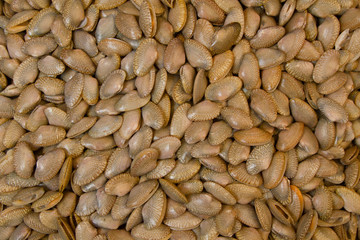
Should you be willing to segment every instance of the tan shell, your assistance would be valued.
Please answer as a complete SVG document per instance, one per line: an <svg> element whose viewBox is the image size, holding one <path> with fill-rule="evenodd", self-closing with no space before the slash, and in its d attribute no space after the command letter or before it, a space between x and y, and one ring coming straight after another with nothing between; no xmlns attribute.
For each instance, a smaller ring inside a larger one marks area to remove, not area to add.
<svg viewBox="0 0 360 240"><path fill-rule="evenodd" d="M174 183L177 183L191 179L199 170L201 166L198 160L194 159L192 160L191 160L187 163L182 163L178 162L173 169L167 176L166 174L166 179Z"/></svg>
<svg viewBox="0 0 360 240"><path fill-rule="evenodd" d="M118 111L129 111L140 108L147 104L149 102L150 98L150 96L149 96L142 98L139 95L137 91L133 90L128 93L120 98L120 99L115 105L115 109Z"/></svg>
<svg viewBox="0 0 360 240"><path fill-rule="evenodd" d="M144 223L142 223L138 225L131 230L131 235L139 239L152 239L156 240L167 239L171 236L171 231L169 227L162 224L159 226L155 228L150 229L147 229Z"/></svg>
<svg viewBox="0 0 360 240"><path fill-rule="evenodd" d="M165 216L166 207L167 205L167 201L165 193L160 189L159 188L149 200L147 203L145 203L142 209L142 214L144 221L144 223L148 229L152 229L152 228L160 226Z"/></svg>
<svg viewBox="0 0 360 240"><path fill-rule="evenodd" d="M44 126L41 126L34 132L30 135L30 143L40 147L49 146L56 144L60 142L65 138L66 132L63 128L54 126L46 125L42 125Z"/></svg>
<svg viewBox="0 0 360 240"><path fill-rule="evenodd" d="M238 131L234 133L234 136L235 140L244 145L248 146L252 146L263 145L271 141L271 134L259 128L250 128L252 129Z"/></svg>
<svg viewBox="0 0 360 240"><path fill-rule="evenodd" d="M260 79L260 73L259 64L257 59L254 53L250 52L245 54L239 68L239 76L243 81L244 87L249 90L251 90L259 86L261 80Z"/></svg>
<svg viewBox="0 0 360 240"><path fill-rule="evenodd" d="M60 55L61 60L69 67L81 73L86 74L93 74L95 71L95 67L89 56L82 50L78 49L71 50L69 49L63 49Z"/></svg>
<svg viewBox="0 0 360 240"><path fill-rule="evenodd" d="M139 181L137 177L133 177L129 174L128 173L124 173L116 176L112 178L106 183L105 187L105 191L107 194L121 196L119 197L126 195L138 182Z"/></svg>
<svg viewBox="0 0 360 240"><path fill-rule="evenodd" d="M226 100L231 97L239 91L242 86L242 82L240 78L236 77L226 77L224 78L219 80L215 83L210 84L206 89L205 94L205 98L212 101L222 101Z"/></svg>
<svg viewBox="0 0 360 240"><path fill-rule="evenodd" d="M204 121L213 119L217 117L220 113L220 108L219 104L212 102L208 100L205 100L195 105L188 110L187 116L190 120L195 121Z"/></svg>
<svg viewBox="0 0 360 240"><path fill-rule="evenodd" d="M334 74L335 74L339 67L339 63L340 53L337 51L332 49L323 53L320 58L315 65L313 73L313 78L316 83L322 83Z"/></svg>
<svg viewBox="0 0 360 240"><path fill-rule="evenodd" d="M184 42L184 46L186 54L187 59L191 65L195 68L200 67L198 68L202 68L205 70L210 70L213 64L213 60L211 55L208 49L203 45L197 41L195 40L190 39L186 39Z"/></svg>
<svg viewBox="0 0 360 240"><path fill-rule="evenodd" d="M263 179L261 175L259 174L251 175L247 172L246 167L246 163L240 163L240 164L235 166L233 165L229 165L228 167L228 171L229 173L233 178L241 183L256 187L261 186L259 185L263 184Z"/></svg>
<svg viewBox="0 0 360 240"><path fill-rule="evenodd" d="M348 121L348 115L344 108L339 104L333 100L332 100L328 98L320 98L319 100L318 98L317 104L320 110L330 121L339 122L343 123Z"/></svg>
<svg viewBox="0 0 360 240"><path fill-rule="evenodd" d="M267 189L272 189L279 185L282 179L286 169L286 158L285 153L281 152L276 152L273 157L271 163L267 169L262 172L262 174L264 181L264 187L269 188Z"/></svg>
<svg viewBox="0 0 360 240"><path fill-rule="evenodd" d="M34 210L36 212L44 211L49 209L57 205L61 200L63 196L63 193L58 192L48 191L40 198L33 203L32 204L31 206Z"/></svg>
<svg viewBox="0 0 360 240"><path fill-rule="evenodd" d="M89 136L93 138L99 138L104 137L110 135L115 132L121 127L123 119L122 116L106 116L99 118L89 131Z"/></svg>
<svg viewBox="0 0 360 240"><path fill-rule="evenodd" d="M132 208L138 207L142 205L146 202L153 196L157 189L160 183L156 180L150 180L140 183L130 190L129 197L126 203L126 206Z"/></svg>
<svg viewBox="0 0 360 240"><path fill-rule="evenodd" d="M299 142L303 134L304 130L304 124L301 122L296 122L289 126L288 130L284 130L279 133L279 138L277 142L276 147L279 151L288 151L296 146Z"/></svg>
<svg viewBox="0 0 360 240"><path fill-rule="evenodd" d="M187 198L176 186L176 185L169 181L165 179L159 179L159 183L160 183L163 190L169 198L177 202L184 204L188 202Z"/></svg>
<svg viewBox="0 0 360 240"><path fill-rule="evenodd" d="M155 40L150 38L149 39L145 39L140 42L140 44L135 53L134 62L134 73L138 76L143 76L147 74L150 70L155 62L158 56L156 45L157 44Z"/></svg>
<svg viewBox="0 0 360 240"><path fill-rule="evenodd" d="M198 215L213 216L219 213L221 209L221 204L219 201L212 197L212 195L207 193L201 193L199 194L195 194L189 195L188 200L188 204L187 202L186 206L189 212L193 213L194 215Z"/></svg>
<svg viewBox="0 0 360 240"><path fill-rule="evenodd" d="M73 178L73 182L78 185L84 185L89 183L97 178L105 169L109 155L109 154L104 153L96 155L90 156L85 157L79 164L78 167L75 172Z"/></svg>
<svg viewBox="0 0 360 240"><path fill-rule="evenodd" d="M157 149L151 148L147 148L149 149L145 149L136 155L134 159L131 164L130 170L130 174L133 176L140 176L145 174L151 171L155 168L157 163L156 161L159 155L159 151Z"/></svg>

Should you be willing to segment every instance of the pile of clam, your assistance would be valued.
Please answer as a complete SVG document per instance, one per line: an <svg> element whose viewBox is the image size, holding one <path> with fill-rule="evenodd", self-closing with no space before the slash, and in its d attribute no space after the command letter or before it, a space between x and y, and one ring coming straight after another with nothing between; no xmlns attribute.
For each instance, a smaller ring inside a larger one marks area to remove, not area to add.
<svg viewBox="0 0 360 240"><path fill-rule="evenodd" d="M185 240L195 239L212 240L240 239L253 240L277 239L296 240L359 240L360 229L360 0L83 0L4 0L0 5L0 239L54 239Z"/></svg>

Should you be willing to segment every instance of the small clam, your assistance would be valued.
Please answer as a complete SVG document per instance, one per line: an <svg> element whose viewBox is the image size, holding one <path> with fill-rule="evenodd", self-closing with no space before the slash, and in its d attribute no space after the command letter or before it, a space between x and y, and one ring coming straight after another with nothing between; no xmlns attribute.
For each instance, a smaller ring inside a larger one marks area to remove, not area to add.
<svg viewBox="0 0 360 240"><path fill-rule="evenodd" d="M156 48L157 42L153 39L149 38L141 41L141 42L135 53L134 62L133 64L134 72L137 76L143 76L147 74L150 70L155 62L158 56L158 53Z"/></svg>
<svg viewBox="0 0 360 240"><path fill-rule="evenodd" d="M190 120L195 121L204 121L213 119L217 117L220 113L220 105L216 103L212 102L208 100L205 100L195 105L188 110L187 116Z"/></svg>
<svg viewBox="0 0 360 240"><path fill-rule="evenodd" d="M184 46L186 54L187 59L191 65L195 68L197 67L202 68L205 70L210 70L213 64L213 60L211 55L208 49L203 45L197 41L196 40L186 39L184 42Z"/></svg>

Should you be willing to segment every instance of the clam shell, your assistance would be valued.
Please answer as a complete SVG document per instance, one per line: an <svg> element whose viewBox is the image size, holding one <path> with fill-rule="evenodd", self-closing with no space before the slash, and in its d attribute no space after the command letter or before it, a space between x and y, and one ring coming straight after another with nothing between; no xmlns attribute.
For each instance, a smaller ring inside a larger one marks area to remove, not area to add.
<svg viewBox="0 0 360 240"><path fill-rule="evenodd" d="M64 94L64 90L65 82L61 80L56 78L46 77L40 77L42 78L38 78L35 83L35 87L45 94L48 95L57 95Z"/></svg>
<svg viewBox="0 0 360 240"><path fill-rule="evenodd" d="M268 122L274 122L277 116L276 112L276 106L270 94L260 89L254 89L251 93L251 102L250 107L262 118Z"/></svg>
<svg viewBox="0 0 360 240"><path fill-rule="evenodd" d="M25 41L25 42L22 47L22 51L26 54L35 57L40 57L44 55L48 54L55 50L57 46L57 45L54 39L49 37L37 37L39 38L35 38L28 40L30 41Z"/></svg>
<svg viewBox="0 0 360 240"><path fill-rule="evenodd" d="M147 203L145 203L142 209L142 214L144 221L144 223L148 229L151 229L160 226L165 216L167 201L165 193L160 189L159 188L149 200Z"/></svg>
<svg viewBox="0 0 360 240"><path fill-rule="evenodd" d="M218 145L225 141L228 138L232 136L232 129L227 123L223 121L221 121L213 123L210 129L208 137L208 140L211 145Z"/></svg>
<svg viewBox="0 0 360 240"><path fill-rule="evenodd" d="M303 134L304 130L304 124L301 122L296 122L289 126L287 130L284 130L279 133L279 138L277 142L276 147L279 151L288 151L296 146L299 142Z"/></svg>
<svg viewBox="0 0 360 240"><path fill-rule="evenodd" d="M185 133L186 129L190 126L191 122L188 117L187 114L189 110L191 107L191 105L187 103L184 103L177 108L174 113L170 124L170 134L177 137L181 138Z"/></svg>
<svg viewBox="0 0 360 240"><path fill-rule="evenodd" d="M335 16L331 15L326 17L324 21L318 28L318 38L322 43L325 50L327 50L333 48L335 44L335 42L340 32L340 22Z"/></svg>
<svg viewBox="0 0 360 240"><path fill-rule="evenodd" d="M244 240L247 239L250 235L254 240L258 240L262 239L261 235L260 234L255 228L247 227L242 227L241 230L236 233L237 240L238 239Z"/></svg>
<svg viewBox="0 0 360 240"><path fill-rule="evenodd" d="M71 80L66 83L65 82L64 91L65 103L69 108L73 108L77 105L78 105L81 100L83 90L84 86L84 77L81 73L77 73Z"/></svg>
<svg viewBox="0 0 360 240"><path fill-rule="evenodd" d="M249 204L244 205L240 204L236 204L234 207L235 213L236 211L236 216L240 221L242 223L253 228L260 228L261 226L258 220L254 207ZM246 227L242 227L241 229L245 228Z"/></svg>
<svg viewBox="0 0 360 240"><path fill-rule="evenodd" d="M271 213L268 207L267 206L265 201L258 199L257 198L254 202L254 205L256 213L263 230L268 231L272 228L272 218Z"/></svg>
<svg viewBox="0 0 360 240"><path fill-rule="evenodd" d="M151 171L155 168L157 163L156 161L159 155L159 151L153 148L149 148L143 150L135 156L135 157L131 164L130 170L130 174L133 176L140 176L145 174Z"/></svg>
<svg viewBox="0 0 360 240"><path fill-rule="evenodd" d="M164 66L168 73L174 74L178 72L181 66L185 64L185 51L184 46L182 42L179 38L173 38L168 44L165 51L164 62Z"/></svg>
<svg viewBox="0 0 360 240"><path fill-rule="evenodd" d="M238 108L232 107L225 107L221 109L221 115L224 119L232 128L237 130L248 129L254 126L253 125L250 115Z"/></svg>
<svg viewBox="0 0 360 240"><path fill-rule="evenodd" d="M207 20L205 19L198 19L195 24L194 35L194 39L202 44L206 47L209 48L212 42L212 38L215 32L214 26Z"/></svg>
<svg viewBox="0 0 360 240"><path fill-rule="evenodd" d="M249 7L244 10L244 16L245 22L244 33L245 37L250 38L254 37L257 32L260 25L260 17L258 13L251 7Z"/></svg>
<svg viewBox="0 0 360 240"><path fill-rule="evenodd" d="M238 22L234 22L232 23L226 24L226 25L220 28L216 31L215 32L212 38L212 40L209 50L214 54L220 54L230 49L236 42L240 34L240 30L241 26Z"/></svg>
<svg viewBox="0 0 360 240"><path fill-rule="evenodd" d="M66 1L63 11L63 20L65 24L66 27L70 30L74 30L78 27L85 17L84 7L82 6L82 2L79 0L73 0L69 1Z"/></svg>
<svg viewBox="0 0 360 240"><path fill-rule="evenodd" d="M279 90L283 93L289 98L298 98L302 100L304 100L305 99L304 86L297 80L292 76L289 74L285 72L282 72L282 75L280 83L278 87L278 91Z"/></svg>
<svg viewBox="0 0 360 240"><path fill-rule="evenodd" d="M215 216L215 215L219 213L221 209L221 203L212 196L211 194L207 193L200 193L198 194L192 194L188 196L188 203L186 203L186 206L189 212L194 214L195 215Z"/></svg>
<svg viewBox="0 0 360 240"><path fill-rule="evenodd" d="M187 197L179 190L175 184L165 179L159 179L159 183L160 183L163 190L169 198L177 202L184 204L188 202Z"/></svg>
<svg viewBox="0 0 360 240"><path fill-rule="evenodd" d="M261 175L259 174L251 175L247 172L245 163L241 163L237 165L229 165L228 167L228 171L229 173L233 178L241 183L252 186L257 187L259 187L262 183L263 185L263 179Z"/></svg>
<svg viewBox="0 0 360 240"><path fill-rule="evenodd" d="M178 162L169 174L166 175L166 179L174 183L177 183L191 179L200 169L201 166L198 160L192 159L194 160L191 160L187 163L182 163Z"/></svg>
<svg viewBox="0 0 360 240"><path fill-rule="evenodd" d="M359 200L356 199L359 199L360 195L351 189L344 187L339 187L337 188L336 189L336 194L338 194L344 201L344 207L347 211L357 213L359 212L358 206L352 204Z"/></svg>
<svg viewBox="0 0 360 240"><path fill-rule="evenodd" d="M308 126L308 127L313 128L316 126L318 120L317 119L316 112L312 109L310 105L303 101L297 98L290 100L290 107L292 115L296 121L301 122L302 122Z"/></svg>
<svg viewBox="0 0 360 240"><path fill-rule="evenodd" d="M293 184L300 187L301 186L305 185L307 183L314 177L320 166L320 161L317 159L319 158L310 158L306 160L300 163L299 162L298 170L294 178L291 179L292 184Z"/></svg>
<svg viewBox="0 0 360 240"><path fill-rule="evenodd" d="M285 61L285 53L282 51L269 48L261 48L257 50L255 54L258 60L260 69L265 69L275 67L279 65Z"/></svg>
<svg viewBox="0 0 360 240"><path fill-rule="evenodd" d="M89 56L82 50L80 49L76 49L72 50L68 49L63 49L61 52L60 57L61 59L68 67L77 71L84 74L90 74L92 75L95 71L95 67Z"/></svg>
<svg viewBox="0 0 360 240"><path fill-rule="evenodd" d="M255 88L260 85L261 80L260 79L260 74L259 63L254 53L250 52L245 54L242 61L241 62L238 75L243 81L244 87L249 90L251 90Z"/></svg>
<svg viewBox="0 0 360 240"><path fill-rule="evenodd" d="M54 150L49 152L45 154L37 160L36 165L36 167L34 175L37 180L42 181L46 181L52 179L59 171L65 159L65 151L62 149L56 149Z"/></svg>
<svg viewBox="0 0 360 240"><path fill-rule="evenodd" d="M145 0L141 4L140 8L139 23L141 29L146 37L149 38L154 37L155 33L156 33L157 27L156 15L154 6L151 1Z"/></svg>
<svg viewBox="0 0 360 240"><path fill-rule="evenodd" d="M269 188L267 189L272 189L279 185L282 179L286 169L286 160L285 153L281 152L276 152L273 157L271 163L267 169L262 172L262 174L264 181L264 187Z"/></svg>
<svg viewBox="0 0 360 240"><path fill-rule="evenodd" d="M65 138L66 132L63 128L49 125L45 125L41 126L34 132L30 135L30 143L36 146L42 147L49 146L56 144L60 142Z"/></svg>
<svg viewBox="0 0 360 240"><path fill-rule="evenodd" d="M134 69L134 73L138 76L143 76L147 74L150 70L155 62L158 56L158 53L156 47L157 42L153 39L149 38L141 41L139 46L135 52L133 67Z"/></svg>
<svg viewBox="0 0 360 240"><path fill-rule="evenodd" d="M323 53L317 62L316 62L313 73L313 78L316 83L321 83L323 82L335 74L339 67L339 63L340 53L336 50L330 49Z"/></svg>
<svg viewBox="0 0 360 240"><path fill-rule="evenodd" d="M3 136L2 143L5 148L11 148L15 146L17 142L25 132L25 131L17 121L13 120L11 120Z"/></svg>
<svg viewBox="0 0 360 240"><path fill-rule="evenodd" d="M318 220L318 215L316 211L314 210L310 210L300 218L297 232L296 234L298 239L302 239L311 238L314 234Z"/></svg>
<svg viewBox="0 0 360 240"><path fill-rule="evenodd" d="M89 131L89 136L93 138L99 138L104 137L110 135L115 132L121 127L123 119L122 116L104 116L100 118L99 118Z"/></svg>
<svg viewBox="0 0 360 240"><path fill-rule="evenodd" d="M184 44L187 59L193 68L202 68L205 70L210 70L213 64L213 60L211 55L208 49L203 45L197 41L195 40L189 39L185 39Z"/></svg>
<svg viewBox="0 0 360 240"><path fill-rule="evenodd" d="M230 205L234 205L236 203L237 199L236 200L237 195L232 193L230 189L226 188L224 188L220 185L214 182L210 182L210 181L204 183L204 187L206 190L208 192L224 204Z"/></svg>
<svg viewBox="0 0 360 240"><path fill-rule="evenodd" d="M287 0L281 9L279 16L279 25L283 26L284 25L289 21L294 12L296 4L296 1L291 0Z"/></svg>
<svg viewBox="0 0 360 240"><path fill-rule="evenodd" d="M182 29L182 34L183 34L185 38L190 38L193 36L195 27L196 19L197 19L196 12L195 8L191 4L187 4L186 7L186 14L187 16L184 27ZM179 25L181 26L180 23ZM183 12L185 12L184 10Z"/></svg>
<svg viewBox="0 0 360 240"><path fill-rule="evenodd" d="M115 109L118 111L129 111L137 109L142 107L148 103L150 99L150 96L149 96L142 98L139 95L137 91L133 90L123 96L115 105Z"/></svg>
<svg viewBox="0 0 360 240"><path fill-rule="evenodd" d="M27 178L31 177L35 163L35 157L29 145L25 142L20 142L16 145L14 153L14 166L16 174L23 178Z"/></svg>
<svg viewBox="0 0 360 240"><path fill-rule="evenodd" d="M191 156L195 158L203 158L212 157L218 155L220 151L220 145L211 145L207 140L196 143L195 146L194 144L191 150Z"/></svg>
<svg viewBox="0 0 360 240"><path fill-rule="evenodd" d="M89 75L85 75L84 78L84 84L82 93L82 97L87 104L92 105L96 104L98 102L99 94L99 88L97 79L92 77Z"/></svg>
<svg viewBox="0 0 360 240"><path fill-rule="evenodd" d="M321 112L331 121L337 122L344 123L348 121L348 115L344 108L341 105L334 101L328 98L320 98L319 100L318 98L317 104Z"/></svg>
<svg viewBox="0 0 360 240"><path fill-rule="evenodd" d="M274 144L271 142L264 145L262 145L254 147L250 154L249 154L247 159L246 164L247 171L251 174L257 174L264 170L266 170L270 165L275 149ZM231 148L230 148L229 153L230 155L230 152Z"/></svg>
<svg viewBox="0 0 360 240"><path fill-rule="evenodd" d="M235 140L241 144L248 146L254 146L263 145L271 141L271 134L259 128L250 128L250 129L238 131L234 133L234 136Z"/></svg>
<svg viewBox="0 0 360 240"><path fill-rule="evenodd" d="M160 129L161 128L165 125L165 119L163 111L160 108L160 107L152 102L148 102L142 109L142 115L144 123L150 127L151 127L156 130Z"/></svg>
<svg viewBox="0 0 360 240"><path fill-rule="evenodd" d="M47 210L57 205L61 200L63 196L63 193L57 192L49 191L44 194L44 195L34 202L32 203L31 208L33 208L34 212L39 212Z"/></svg>
<svg viewBox="0 0 360 240"><path fill-rule="evenodd" d="M38 59L32 57L28 57L17 67L13 75L13 82L15 86L21 88L28 84L29 84L35 81L38 74L38 69L37 65L38 63Z"/></svg>
<svg viewBox="0 0 360 240"><path fill-rule="evenodd" d="M209 132L212 122L210 121L201 121L197 122L192 122L185 132L184 138L187 144L194 144L200 141L204 141L206 138Z"/></svg>
<svg viewBox="0 0 360 240"><path fill-rule="evenodd" d="M220 113L220 105L216 103L212 102L208 100L205 100L199 103L198 103L189 109L187 115L188 118L193 121L204 121L213 119L217 117Z"/></svg>
<svg viewBox="0 0 360 240"><path fill-rule="evenodd" d="M293 76L297 79L298 79L305 82L311 82L312 80L313 69L314 67L312 63L307 61L297 60L292 60L288 62L287 62L285 66L287 72Z"/></svg>
<svg viewBox="0 0 360 240"><path fill-rule="evenodd" d="M22 114L27 113L36 107L36 106L41 100L41 92L33 85L35 84L30 84L22 91L20 95L17 99L15 107L15 111Z"/></svg>
<svg viewBox="0 0 360 240"><path fill-rule="evenodd" d="M31 188L26 188L21 190L14 196L12 201L14 206L24 206L33 202L39 199L45 192L44 188L40 187L29 187Z"/></svg>
<svg viewBox="0 0 360 240"><path fill-rule="evenodd" d="M279 26L271 26L273 27L262 28L258 30L256 34L250 41L250 46L255 49L264 48L270 47L277 43L285 34L285 30L283 27Z"/></svg>
<svg viewBox="0 0 360 240"><path fill-rule="evenodd" d="M111 178L106 184L105 187L105 192L110 195L112 195L123 196L130 192L130 191L138 182L138 178L132 176L128 173L123 173Z"/></svg>
<svg viewBox="0 0 360 240"><path fill-rule="evenodd" d="M262 194L260 189L256 187L250 186L244 184L238 183L232 183L228 185L225 188L231 195L235 197L236 202L240 204L247 204L254 200L255 199L260 197L261 195Z"/></svg>
<svg viewBox="0 0 360 240"><path fill-rule="evenodd" d="M134 15L132 15L124 13L120 13L116 15L115 20L115 24L120 33L126 37L133 40L138 40L141 38L142 34L140 27ZM145 20L148 21L150 20Z"/></svg>
<svg viewBox="0 0 360 240"><path fill-rule="evenodd" d="M145 224L143 223L141 223L133 228L131 231L131 235L136 238L139 239L145 239L149 240L152 239L156 240L165 239L169 238L171 235L171 231L169 227L162 224L159 226L151 229L147 229Z"/></svg>
<svg viewBox="0 0 360 240"><path fill-rule="evenodd" d="M290 214L290 212L281 204L277 201L273 199L268 199L267 202L269 209L274 217L274 221L275 219L275 218L283 224L290 226L294 223L294 220Z"/></svg>
<svg viewBox="0 0 360 240"><path fill-rule="evenodd" d="M317 1L309 7L309 11L313 16L324 18L330 15L334 15L338 13L339 12L341 8L339 3L335 1L324 1L320 0L322 1Z"/></svg>
<svg viewBox="0 0 360 240"><path fill-rule="evenodd" d="M106 78L109 74L109 72L116 71L120 66L120 56L116 54L112 53L114 54L111 54L106 57L100 59L97 64L95 75L99 82L102 83L104 82ZM124 78L126 77L121 77Z"/></svg>
<svg viewBox="0 0 360 240"><path fill-rule="evenodd" d="M24 217L31 212L31 208L28 206L25 206L21 207L9 207L1 212L0 217L0 226L16 226L20 224L22 222Z"/></svg>
<svg viewBox="0 0 360 240"><path fill-rule="evenodd" d="M277 45L279 49L285 53L286 57L285 56L285 61L288 61L294 58L300 51L305 41L305 31L301 29L297 29L287 34L281 39L279 41Z"/></svg>
<svg viewBox="0 0 360 240"><path fill-rule="evenodd" d="M72 138L76 137L89 130L96 122L97 118L95 117L85 117L80 120L80 121L76 123L68 130L67 135L68 138Z"/></svg>
<svg viewBox="0 0 360 240"><path fill-rule="evenodd" d="M146 202L153 196L157 189L160 183L156 180L147 180L147 181L140 183L133 188L130 191L128 199L126 203L126 206L132 208L138 207L142 205Z"/></svg>
<svg viewBox="0 0 360 240"><path fill-rule="evenodd" d="M94 180L105 170L109 154L104 153L96 155L90 156L85 157L79 164L78 167L75 172L73 178L73 182L78 185L84 185L89 183Z"/></svg>

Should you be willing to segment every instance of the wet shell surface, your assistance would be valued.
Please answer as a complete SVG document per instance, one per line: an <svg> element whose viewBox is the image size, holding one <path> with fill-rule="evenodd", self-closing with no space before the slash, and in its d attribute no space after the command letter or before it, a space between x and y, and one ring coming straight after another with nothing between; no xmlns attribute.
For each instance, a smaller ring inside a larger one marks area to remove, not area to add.
<svg viewBox="0 0 360 240"><path fill-rule="evenodd" d="M291 240L322 239L359 239L360 230L360 163L359 158L360 134L360 4L350 0L72 0L0 0L0 239L68 239L180 240L286 239Z"/></svg>

